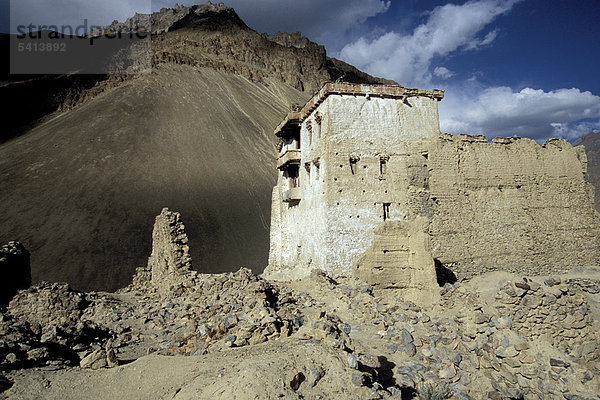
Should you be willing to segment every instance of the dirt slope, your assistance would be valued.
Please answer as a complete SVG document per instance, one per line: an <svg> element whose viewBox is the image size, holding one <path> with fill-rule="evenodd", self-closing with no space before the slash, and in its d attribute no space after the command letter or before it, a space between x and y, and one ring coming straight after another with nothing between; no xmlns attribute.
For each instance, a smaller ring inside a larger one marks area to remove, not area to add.
<svg viewBox="0 0 600 400"><path fill-rule="evenodd" d="M588 160L588 173L587 177L589 182L590 182L595 186L596 190L595 203L596 208L600 213L600 132L589 132L573 144L576 145L585 145L586 153Z"/></svg>
<svg viewBox="0 0 600 400"><path fill-rule="evenodd" d="M276 80L266 79L263 84L253 83L244 78L208 69L162 63L152 73L133 80L41 125L24 135L0 146L0 180L4 189L0 192L0 243L19 238L31 252L33 280L65 281L84 289L114 289L130 281L135 267L145 264L150 252L150 237L154 217L164 206L180 210L187 226L195 269L209 272L230 270L246 264L258 271L266 266L268 251L270 192L276 178L273 163L275 152L271 130L285 114L290 103L305 100L306 95Z"/></svg>

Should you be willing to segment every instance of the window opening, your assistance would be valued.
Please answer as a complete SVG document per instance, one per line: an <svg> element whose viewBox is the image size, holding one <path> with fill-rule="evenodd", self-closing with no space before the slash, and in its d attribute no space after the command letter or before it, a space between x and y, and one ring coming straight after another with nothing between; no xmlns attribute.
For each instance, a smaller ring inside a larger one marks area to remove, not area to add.
<svg viewBox="0 0 600 400"><path fill-rule="evenodd" d="M321 114L317 112L315 116L316 128L316 137L319 138L321 137L321 128L322 118Z"/></svg>
<svg viewBox="0 0 600 400"><path fill-rule="evenodd" d="M311 166L309 162L308 162L304 164L305 169L307 173L307 183L310 184L310 178Z"/></svg>
<svg viewBox="0 0 600 400"><path fill-rule="evenodd" d="M297 165L290 165L288 169L284 172L284 176L286 176L288 180L288 184L290 189L294 188L299 187L299 166Z"/></svg>
<svg viewBox="0 0 600 400"><path fill-rule="evenodd" d="M361 159L357 156L350 156L349 160L350 164L351 171L353 175L356 173L356 166L357 162Z"/></svg>
<svg viewBox="0 0 600 400"><path fill-rule="evenodd" d="M387 170L387 163L389 159L389 156L385 155L384 156L380 156L380 175L382 175L386 174Z"/></svg>
<svg viewBox="0 0 600 400"><path fill-rule="evenodd" d="M383 203L383 217L384 221L390 217L390 207L391 203Z"/></svg>

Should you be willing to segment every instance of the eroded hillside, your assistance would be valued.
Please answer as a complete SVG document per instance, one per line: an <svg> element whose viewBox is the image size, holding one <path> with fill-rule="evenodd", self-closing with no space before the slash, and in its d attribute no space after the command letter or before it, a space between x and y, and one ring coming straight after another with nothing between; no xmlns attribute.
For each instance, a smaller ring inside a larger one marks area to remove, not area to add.
<svg viewBox="0 0 600 400"><path fill-rule="evenodd" d="M141 77L90 101L68 113L64 113L0 147L0 178L7 189L0 192L0 223L2 240L17 238L26 244L31 252L33 280L68 281L77 287L98 288L115 288L130 279L136 266L143 265L150 254L149 240L153 216L165 205L185 210L196 268L206 271L219 271L246 265L259 269L266 264L268 250L270 190L275 179L272 165L275 153L271 129L288 109L288 104L302 97L302 93L272 78L259 85L235 75L182 65L161 64L149 75Z"/></svg>

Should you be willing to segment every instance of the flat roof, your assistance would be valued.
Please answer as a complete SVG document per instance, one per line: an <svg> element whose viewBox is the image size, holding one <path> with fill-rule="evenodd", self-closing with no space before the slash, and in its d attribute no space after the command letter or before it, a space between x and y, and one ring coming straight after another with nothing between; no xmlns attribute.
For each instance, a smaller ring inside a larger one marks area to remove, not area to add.
<svg viewBox="0 0 600 400"><path fill-rule="evenodd" d="M326 82L302 108L300 111L289 113L286 117L275 129L274 134L279 136L287 129L293 125L298 125L311 114L313 110L327 98L331 94L374 97L393 98L404 99L410 97L428 97L439 101L443 99L444 95L444 91L439 89L427 90L408 88L398 85L366 84L340 83Z"/></svg>

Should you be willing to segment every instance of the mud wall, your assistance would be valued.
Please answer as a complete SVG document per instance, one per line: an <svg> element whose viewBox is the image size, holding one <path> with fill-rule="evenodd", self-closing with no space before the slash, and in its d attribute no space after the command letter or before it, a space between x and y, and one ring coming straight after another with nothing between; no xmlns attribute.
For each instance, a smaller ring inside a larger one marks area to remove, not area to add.
<svg viewBox="0 0 600 400"><path fill-rule="evenodd" d="M443 134L432 146L429 156L429 175L430 196L435 210L430 229L432 235L433 255L443 263L448 264L458 277L467 277L491 270L503 270L530 275L564 272L576 266L600 264L600 218L594 208L593 187L583 178L587 167L583 147L574 147L564 140L553 139L540 146L531 139L497 138L490 143L482 136Z"/></svg>

